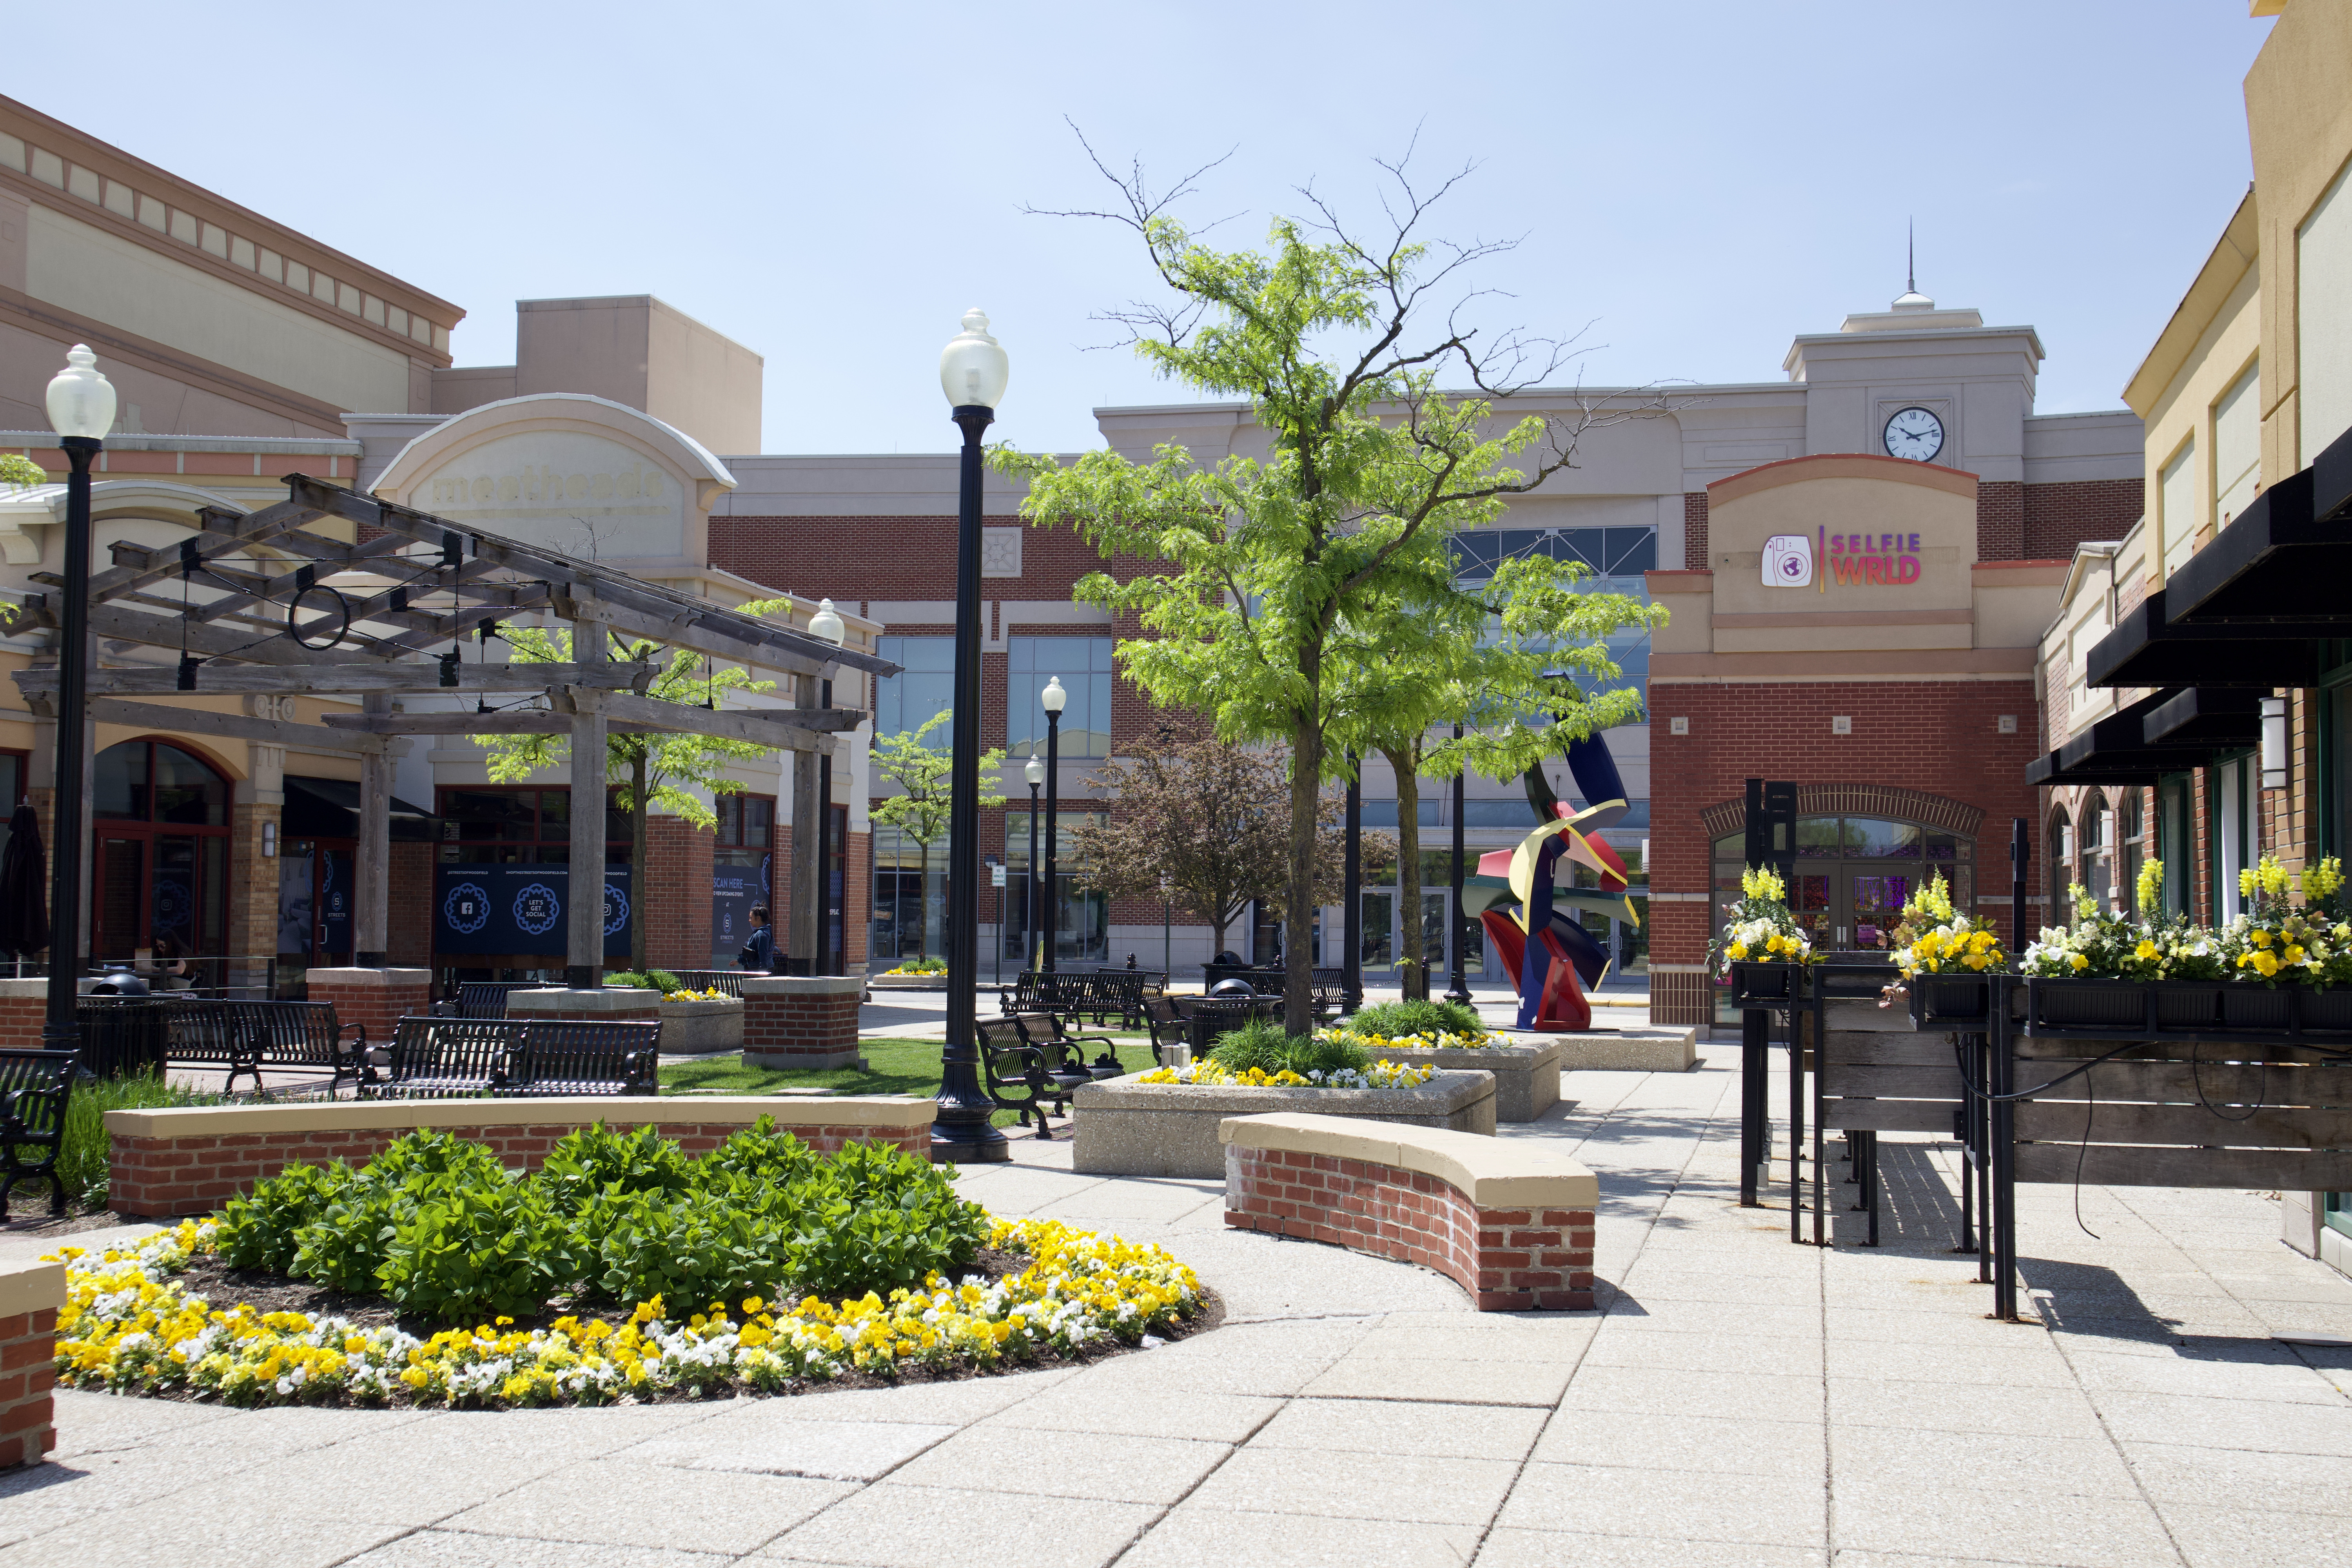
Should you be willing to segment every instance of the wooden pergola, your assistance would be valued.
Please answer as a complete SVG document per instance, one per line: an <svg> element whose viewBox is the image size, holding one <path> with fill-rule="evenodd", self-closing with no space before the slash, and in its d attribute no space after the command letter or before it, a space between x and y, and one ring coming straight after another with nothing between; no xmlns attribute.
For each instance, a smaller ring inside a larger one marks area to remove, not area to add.
<svg viewBox="0 0 2352 1568"><path fill-rule="evenodd" d="M545 732L570 736L575 777L584 758L599 778L610 733L687 732L746 742L825 760L866 715L825 705L824 685L844 670L889 677L898 665L598 565L299 475L288 475L289 500L254 512L203 509L198 529L172 550L114 543L111 564L90 579L88 736L100 721L279 745L333 748L360 756L355 960L362 967L383 967L387 942L392 739L410 735ZM649 699L656 664L612 661L605 630L789 679L790 707L704 708ZM824 874L820 802L828 762L793 767L789 922L782 945L805 971L822 951ZM463 662L460 642L486 626L533 613L571 624L572 663ZM356 698L361 712L326 715L321 724L212 711L173 702L192 693ZM567 910L567 971L572 984L593 984L604 952L600 898L572 894ZM574 890L601 888L606 851L602 811L572 811L568 861ZM396 712L393 699L402 694L521 694L544 705L492 711ZM13 676L37 715L53 718L60 672L46 666ZM26 595L16 625L58 626L49 595ZM177 653L176 664L101 664L100 650L120 657L137 649ZM346 542L310 530L326 519L350 522L362 542Z"/></svg>

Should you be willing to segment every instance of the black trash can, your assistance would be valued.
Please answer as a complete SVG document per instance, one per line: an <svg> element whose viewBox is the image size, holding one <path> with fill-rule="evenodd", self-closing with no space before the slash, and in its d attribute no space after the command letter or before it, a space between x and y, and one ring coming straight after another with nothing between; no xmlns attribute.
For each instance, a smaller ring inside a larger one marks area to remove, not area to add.
<svg viewBox="0 0 2352 1568"><path fill-rule="evenodd" d="M167 1054L169 1013L173 1004L162 996L83 996L77 1006L81 1066L99 1077L117 1077L162 1071Z"/></svg>

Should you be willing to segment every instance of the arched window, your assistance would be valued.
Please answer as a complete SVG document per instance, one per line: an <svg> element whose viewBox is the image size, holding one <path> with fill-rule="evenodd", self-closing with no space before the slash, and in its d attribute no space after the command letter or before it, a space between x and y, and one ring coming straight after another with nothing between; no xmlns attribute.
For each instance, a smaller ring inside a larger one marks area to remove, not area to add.
<svg viewBox="0 0 2352 1568"><path fill-rule="evenodd" d="M2095 789L2085 796L2078 824L2080 849L2074 879L2085 887L2094 902L2102 909L2112 906L2114 852L2114 816L2104 792Z"/></svg>
<svg viewBox="0 0 2352 1568"><path fill-rule="evenodd" d="M2118 906L2127 912L2136 909L2138 874L2149 853L2145 835L2144 804L2145 790L2135 785L2122 791L2116 799L2115 856L2117 873L2116 897Z"/></svg>
<svg viewBox="0 0 2352 1568"><path fill-rule="evenodd" d="M95 756L93 773L93 838L92 956L98 960L133 959L145 951L161 962L226 956L230 791L227 780L201 757L165 741L136 740L110 746Z"/></svg>
<svg viewBox="0 0 2352 1568"><path fill-rule="evenodd" d="M2048 884L2048 906L2042 921L2045 925L2063 925L2073 919L2069 888L2074 878L2074 859L2076 849L2072 824L2067 811L2062 806L2053 810L2044 840L2044 863Z"/></svg>

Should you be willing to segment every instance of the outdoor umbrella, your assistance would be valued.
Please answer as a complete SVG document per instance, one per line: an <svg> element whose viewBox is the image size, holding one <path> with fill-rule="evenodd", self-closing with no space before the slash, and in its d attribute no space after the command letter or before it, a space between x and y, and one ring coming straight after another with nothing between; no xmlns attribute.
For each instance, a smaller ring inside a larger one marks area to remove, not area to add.
<svg viewBox="0 0 2352 1568"><path fill-rule="evenodd" d="M0 852L0 951L22 957L47 947L49 932L46 899L47 879L37 815L30 804L20 804L10 819L8 842Z"/></svg>

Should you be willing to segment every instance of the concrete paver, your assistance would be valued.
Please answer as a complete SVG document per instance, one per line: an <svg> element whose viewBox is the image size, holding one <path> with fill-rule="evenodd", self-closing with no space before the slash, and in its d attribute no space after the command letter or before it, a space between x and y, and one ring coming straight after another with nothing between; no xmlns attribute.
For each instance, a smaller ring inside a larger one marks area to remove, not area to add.
<svg viewBox="0 0 2352 1568"><path fill-rule="evenodd" d="M1170 1246L1224 1298L1229 1321L1218 1332L1077 1368L772 1400L509 1414L243 1410L63 1393L56 1461L0 1478L0 1558L124 1563L663 1568L749 1560L892 1567L988 1554L1035 1564L1673 1564L1675 1568L1960 1568L1970 1563L2081 1568L2335 1562L2352 1552L2352 1352L2282 1344L2276 1332L2352 1334L2352 1282L2277 1243L2278 1205L2258 1194L2085 1188L2050 1187L2020 1191L2029 1324L1992 1323L1971 1256L1952 1254L1958 1172L1948 1142L1888 1134L1885 1247L1861 1248L1843 1165L1832 1169L1834 1249L1790 1246L1786 1208L1737 1207L1736 1051L1712 1047L1690 1074L1572 1073L1561 1110L1502 1136L1538 1139L1585 1160L1601 1176L1601 1313L1478 1315L1449 1279L1390 1261L1224 1229L1216 1184L1107 1179L1071 1173L1068 1140L1017 1139L1012 1165L966 1173L965 1193L1003 1214L1043 1214ZM190 1520L238 1521L196 1552ZM7 1235L0 1257L30 1256L50 1244Z"/></svg>

